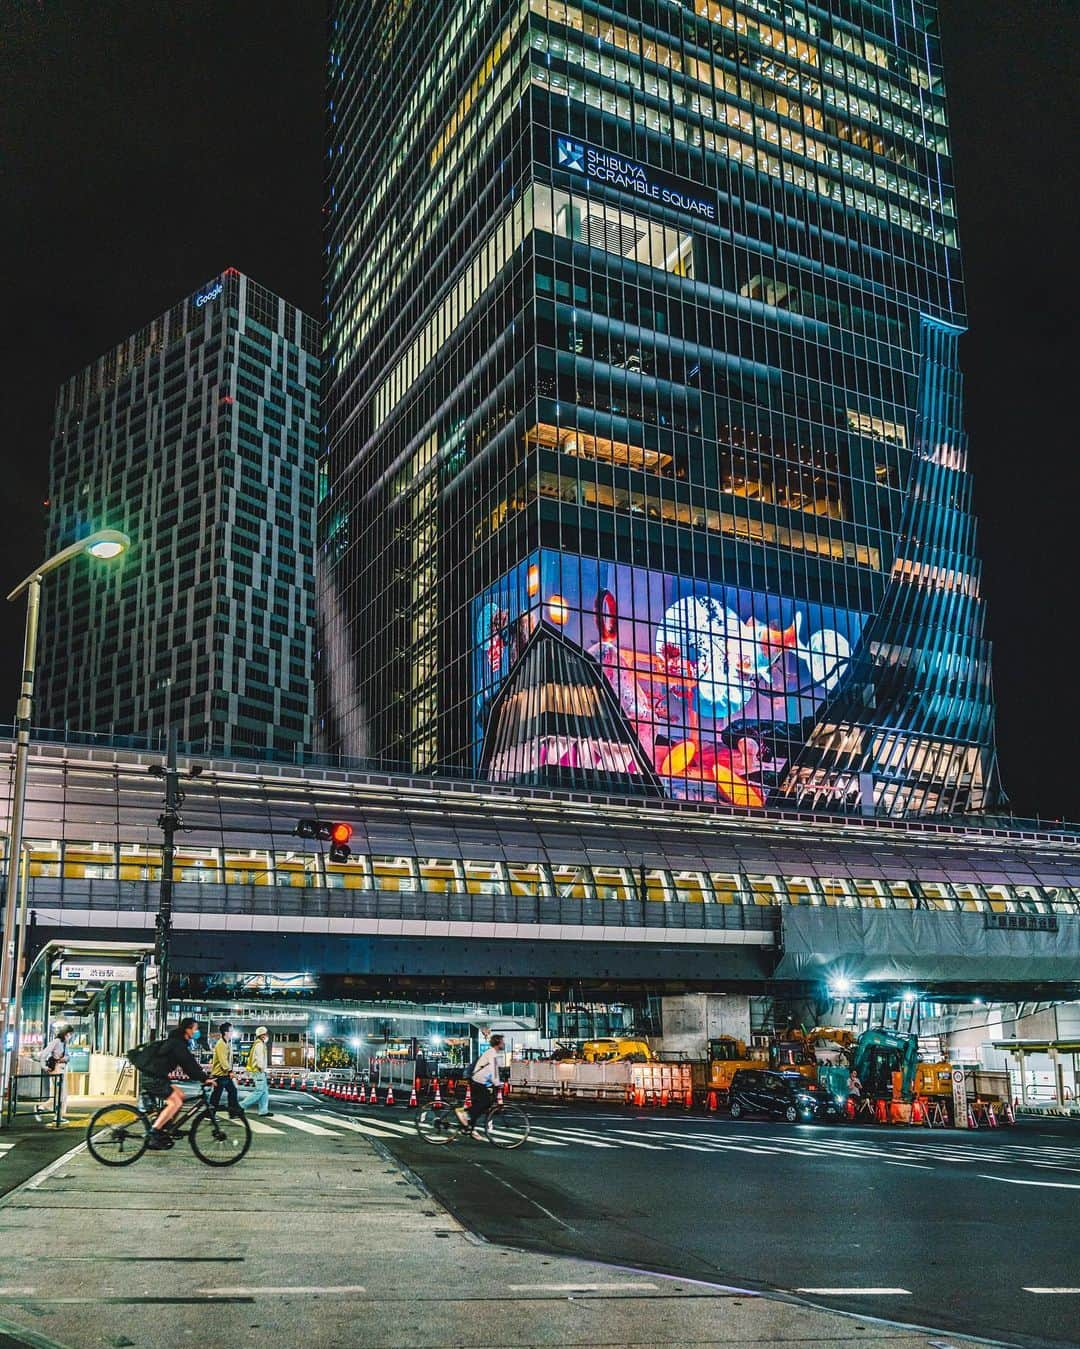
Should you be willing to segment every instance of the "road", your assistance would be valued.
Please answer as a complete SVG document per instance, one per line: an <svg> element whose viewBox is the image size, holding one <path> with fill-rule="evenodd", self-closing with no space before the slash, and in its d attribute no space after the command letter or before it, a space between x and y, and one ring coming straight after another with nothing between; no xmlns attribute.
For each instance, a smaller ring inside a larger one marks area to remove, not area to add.
<svg viewBox="0 0 1080 1349"><path fill-rule="evenodd" d="M1040 1121L994 1132L968 1133L795 1125L643 1111L529 1106L534 1138L517 1152L500 1152L474 1139L435 1149L415 1138L409 1111L319 1103L290 1092L279 1099L287 1113L269 1123L287 1129L286 1118L336 1132L344 1129L381 1139L461 1221L487 1239L535 1251L574 1255L702 1281L791 1293L816 1305L1026 1345L1080 1344L1080 1128L1068 1121Z"/></svg>

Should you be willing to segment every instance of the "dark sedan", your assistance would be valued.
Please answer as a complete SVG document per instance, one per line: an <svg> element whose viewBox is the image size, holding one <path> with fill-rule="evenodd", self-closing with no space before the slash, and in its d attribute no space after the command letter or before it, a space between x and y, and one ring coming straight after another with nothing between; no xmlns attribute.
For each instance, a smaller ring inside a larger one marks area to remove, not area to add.
<svg viewBox="0 0 1080 1349"><path fill-rule="evenodd" d="M729 1097L730 1116L736 1120L746 1114L763 1114L793 1123L803 1120L835 1120L840 1118L840 1109L832 1095L800 1074L744 1069L736 1072L732 1079Z"/></svg>

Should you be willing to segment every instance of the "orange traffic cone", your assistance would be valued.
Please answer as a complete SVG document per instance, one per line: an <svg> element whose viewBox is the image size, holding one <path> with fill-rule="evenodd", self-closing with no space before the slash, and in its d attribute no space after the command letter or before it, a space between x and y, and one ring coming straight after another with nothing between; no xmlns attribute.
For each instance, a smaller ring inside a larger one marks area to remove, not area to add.
<svg viewBox="0 0 1080 1349"><path fill-rule="evenodd" d="M685 1093L684 1098L684 1107L688 1110L692 1109L694 1104L692 1090L688 1088Z"/></svg>
<svg viewBox="0 0 1080 1349"><path fill-rule="evenodd" d="M416 1108L418 1105L417 1090L417 1079L414 1080L408 1104L409 1108Z"/></svg>
<svg viewBox="0 0 1080 1349"><path fill-rule="evenodd" d="M496 1102L497 1105L503 1105L503 1086L501 1083L498 1088Z"/></svg>
<svg viewBox="0 0 1080 1349"><path fill-rule="evenodd" d="M465 1108L468 1109L472 1107L471 1085L471 1081L467 1081L466 1088L466 1092L464 1104Z"/></svg>
<svg viewBox="0 0 1080 1349"><path fill-rule="evenodd" d="M911 1119L911 1124L916 1125L924 1122L925 1114L920 1098L916 1096L912 1102Z"/></svg>
<svg viewBox="0 0 1080 1349"><path fill-rule="evenodd" d="M639 1083L636 1090L635 1097L635 1106L638 1108L644 1108L646 1101L644 1089L640 1083Z"/></svg>
<svg viewBox="0 0 1080 1349"><path fill-rule="evenodd" d="M718 1104L717 1094L714 1090L710 1090L707 1099L707 1107L709 1112L717 1112Z"/></svg>
<svg viewBox="0 0 1080 1349"><path fill-rule="evenodd" d="M443 1102L441 1096L439 1079L436 1076L435 1083L435 1093L433 1103L436 1106L442 1106Z"/></svg>
<svg viewBox="0 0 1080 1349"><path fill-rule="evenodd" d="M394 1106L394 1099L392 1083L388 1088L385 1100L385 1104L388 1106Z"/></svg>
<svg viewBox="0 0 1080 1349"><path fill-rule="evenodd" d="M875 1119L878 1124L888 1124L889 1120L887 1103L884 1099L880 1099L876 1102L875 1113Z"/></svg>
<svg viewBox="0 0 1080 1349"><path fill-rule="evenodd" d="M669 1093L668 1089L664 1088L661 1093L660 1104L663 1108L669 1106Z"/></svg>

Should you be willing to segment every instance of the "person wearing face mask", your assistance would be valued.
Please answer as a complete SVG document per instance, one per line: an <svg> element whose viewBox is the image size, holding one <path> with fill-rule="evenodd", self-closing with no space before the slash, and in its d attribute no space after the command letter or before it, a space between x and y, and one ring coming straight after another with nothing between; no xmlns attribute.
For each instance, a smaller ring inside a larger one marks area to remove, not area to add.
<svg viewBox="0 0 1080 1349"><path fill-rule="evenodd" d="M164 1099L164 1105L154 1120L148 1146L152 1150L162 1150L172 1146L173 1141L164 1130L182 1107L185 1098L178 1083L169 1080L169 1074L179 1067L189 1079L211 1084L217 1079L204 1071L195 1058L191 1048L201 1035L195 1018L186 1017L165 1038L142 1047L138 1059L129 1052L129 1056L140 1070L142 1092L149 1096Z"/></svg>

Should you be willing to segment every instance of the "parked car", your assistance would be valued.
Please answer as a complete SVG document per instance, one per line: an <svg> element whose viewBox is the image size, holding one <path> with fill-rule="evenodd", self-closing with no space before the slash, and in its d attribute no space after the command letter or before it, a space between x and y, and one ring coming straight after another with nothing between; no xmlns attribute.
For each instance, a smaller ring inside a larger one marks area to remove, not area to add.
<svg viewBox="0 0 1080 1349"><path fill-rule="evenodd" d="M798 1073L783 1073L767 1070L742 1069L733 1074L730 1090L729 1105L731 1118L737 1119L746 1114L763 1114L796 1123L800 1120L834 1120L840 1118L840 1111L833 1096Z"/></svg>

